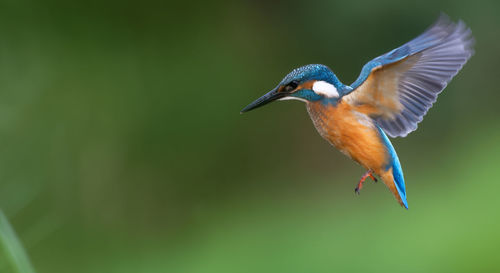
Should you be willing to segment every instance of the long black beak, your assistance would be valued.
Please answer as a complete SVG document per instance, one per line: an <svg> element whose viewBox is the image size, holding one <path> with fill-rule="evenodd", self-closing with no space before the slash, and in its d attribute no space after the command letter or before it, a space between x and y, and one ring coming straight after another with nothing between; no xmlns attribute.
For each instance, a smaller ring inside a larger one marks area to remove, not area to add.
<svg viewBox="0 0 500 273"><path fill-rule="evenodd" d="M239 112L242 113L247 112L249 111L262 106L278 99L285 97L287 94L284 92L278 92L278 87L276 87L276 88L267 93L253 102L248 105Z"/></svg>

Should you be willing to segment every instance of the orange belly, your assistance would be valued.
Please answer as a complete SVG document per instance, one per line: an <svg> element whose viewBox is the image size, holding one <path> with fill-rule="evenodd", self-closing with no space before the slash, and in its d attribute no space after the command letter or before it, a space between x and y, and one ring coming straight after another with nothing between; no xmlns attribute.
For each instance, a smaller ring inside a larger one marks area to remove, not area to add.
<svg viewBox="0 0 500 273"><path fill-rule="evenodd" d="M341 102L335 106L329 105L326 106L320 103L308 103L307 108L313 122L320 135L342 152L366 168L375 172L380 175L385 171L385 167L389 161L389 154L381 138L377 129L370 118L364 113L364 109L351 105L345 102Z"/></svg>
<svg viewBox="0 0 500 273"><path fill-rule="evenodd" d="M342 152L360 164L365 168L372 171L379 176L390 190L401 205L404 206L395 184L392 167L387 168L391 159L387 148L384 144L378 130L375 126L373 122L368 116L371 110L370 108L362 106L354 106L342 101L334 107L330 105L326 106L320 103L311 102L307 103L307 109L314 124L320 135Z"/></svg>

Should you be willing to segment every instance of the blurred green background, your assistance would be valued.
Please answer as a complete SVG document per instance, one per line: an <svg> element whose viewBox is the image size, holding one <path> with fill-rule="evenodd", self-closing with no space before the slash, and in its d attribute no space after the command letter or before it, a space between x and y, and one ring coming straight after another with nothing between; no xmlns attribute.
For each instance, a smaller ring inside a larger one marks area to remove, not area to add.
<svg viewBox="0 0 500 273"><path fill-rule="evenodd" d="M500 252L500 180L497 175L500 161L500 109L498 105L500 1L422 1L412 4L397 0L365 1L86 1L10 1L0 2L0 205L21 239L37 272L195 272L500 272L497 259ZM436 19L441 10L454 20L463 19L471 28L476 39L476 54L440 96L416 132L393 141L405 172L410 210L403 210L383 184L368 183L359 197L352 191L364 170L319 138L301 102L277 103L241 116L239 110L277 84L292 68L311 63L326 63L347 85L357 77L363 64L417 36ZM4 257L0 252L0 272L12 272Z"/></svg>

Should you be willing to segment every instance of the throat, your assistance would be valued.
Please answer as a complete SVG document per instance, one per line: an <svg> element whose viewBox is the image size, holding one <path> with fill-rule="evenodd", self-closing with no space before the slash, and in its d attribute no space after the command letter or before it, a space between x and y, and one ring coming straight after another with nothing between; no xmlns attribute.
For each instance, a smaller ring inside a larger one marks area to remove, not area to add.
<svg viewBox="0 0 500 273"><path fill-rule="evenodd" d="M290 96L286 96L288 97L284 97L279 99L280 101L291 100L296 100L304 102L308 102L307 100L302 98Z"/></svg>

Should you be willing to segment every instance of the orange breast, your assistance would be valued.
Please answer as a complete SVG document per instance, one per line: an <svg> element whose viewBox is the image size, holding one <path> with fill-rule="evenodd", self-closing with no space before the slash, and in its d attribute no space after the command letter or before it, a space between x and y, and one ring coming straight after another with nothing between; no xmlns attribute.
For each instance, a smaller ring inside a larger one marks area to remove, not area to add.
<svg viewBox="0 0 500 273"><path fill-rule="evenodd" d="M332 144L342 152L366 168L379 173L383 171L389 160L389 155L387 149L384 145L378 131L373 122L367 115L368 109L357 107L342 101L336 106L329 105L325 106L320 102L308 102L307 107L308 111L313 122L320 135Z"/></svg>

